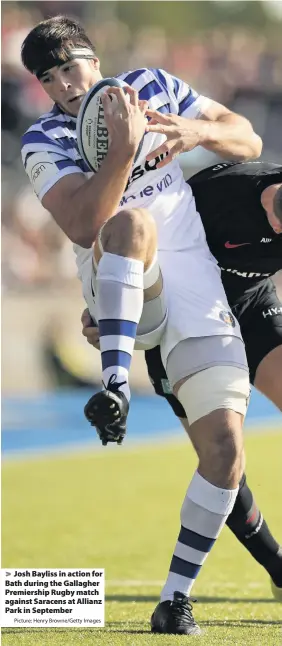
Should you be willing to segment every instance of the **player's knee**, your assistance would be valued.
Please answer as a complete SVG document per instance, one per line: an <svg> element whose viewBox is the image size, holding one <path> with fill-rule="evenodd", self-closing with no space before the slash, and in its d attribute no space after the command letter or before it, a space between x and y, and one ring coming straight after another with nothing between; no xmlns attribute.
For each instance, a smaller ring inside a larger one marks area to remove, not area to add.
<svg viewBox="0 0 282 646"><path fill-rule="evenodd" d="M205 449L200 451L199 460L203 468L210 471L212 466L212 471L217 474L222 479L226 482L236 482L237 486L241 476L241 470L243 451L243 443L242 432L240 425L236 424L236 421L232 421L232 417L227 415L219 422L215 432L212 433L213 438Z"/></svg>
<svg viewBox="0 0 282 646"><path fill-rule="evenodd" d="M119 212L113 218L109 219L101 229L100 238L100 242L103 250L108 252L140 259L144 262L145 269L150 265L156 251L157 243L157 237L156 226L152 216L146 209L137 209L126 209Z"/></svg>
<svg viewBox="0 0 282 646"><path fill-rule="evenodd" d="M242 420L240 415L230 410L218 410L207 416L205 420L201 420L192 425L190 431L192 437L197 439L194 442L198 455L200 473L208 480L217 486L225 488L235 488L239 483L242 473L243 445Z"/></svg>
<svg viewBox="0 0 282 646"><path fill-rule="evenodd" d="M249 381L247 371L234 366L215 366L194 375L181 384L178 391L178 398L186 413L190 427L189 433L199 458L199 467L202 475L218 486L237 486L242 470L243 447L242 424L247 408L249 393Z"/></svg>

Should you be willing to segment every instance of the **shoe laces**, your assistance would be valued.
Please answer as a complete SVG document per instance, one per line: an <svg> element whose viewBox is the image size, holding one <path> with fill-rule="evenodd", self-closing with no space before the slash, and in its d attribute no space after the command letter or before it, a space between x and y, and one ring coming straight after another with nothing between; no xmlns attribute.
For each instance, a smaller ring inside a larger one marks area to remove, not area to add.
<svg viewBox="0 0 282 646"><path fill-rule="evenodd" d="M122 382L118 383L117 382L117 376L116 374L112 374L109 379L108 382L107 387L103 381L102 382L105 389L106 390L110 390L111 392L115 392L119 391L119 388L125 384L126 384L126 380Z"/></svg>
<svg viewBox="0 0 282 646"><path fill-rule="evenodd" d="M192 612L193 607L191 602L196 602L196 599L189 598L184 595L179 596L175 594L174 600L171 603L171 611L174 618L179 618L180 616L184 619L188 620L189 622L194 624L195 622L193 617Z"/></svg>

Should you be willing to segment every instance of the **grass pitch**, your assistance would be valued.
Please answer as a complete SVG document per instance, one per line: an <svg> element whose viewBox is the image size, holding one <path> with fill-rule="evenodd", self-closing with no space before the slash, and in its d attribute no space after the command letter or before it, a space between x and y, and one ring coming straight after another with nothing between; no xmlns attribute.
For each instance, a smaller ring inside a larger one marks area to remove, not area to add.
<svg viewBox="0 0 282 646"><path fill-rule="evenodd" d="M179 529L179 512L186 489L196 464L195 456L189 443L183 438L183 442L143 447L122 447L62 456L52 456L3 462L2 471L2 568L106 567L106 625L104 629L54 628L42 629L32 628L2 629L2 645L7 646L168 646L187 643L188 637L152 635L149 630L149 618L158 601L162 582L165 578ZM273 601L267 575L225 527L205 564L193 590L198 602L194 608L196 618L205 632L204 638L190 638L189 642L207 645L282 646L281 616L282 605ZM246 436L247 470L249 483L272 531L278 540L282 541L281 474L282 436L277 432Z"/></svg>

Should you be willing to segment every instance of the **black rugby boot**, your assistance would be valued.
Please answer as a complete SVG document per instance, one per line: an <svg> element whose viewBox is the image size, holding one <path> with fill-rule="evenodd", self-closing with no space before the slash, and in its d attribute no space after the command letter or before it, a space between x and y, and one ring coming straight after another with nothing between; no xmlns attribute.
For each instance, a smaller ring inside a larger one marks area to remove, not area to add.
<svg viewBox="0 0 282 646"><path fill-rule="evenodd" d="M193 617L192 610L191 599L180 592L174 592L174 601L167 600L159 603L154 612L151 618L151 631L155 633L185 635L197 636L203 634Z"/></svg>
<svg viewBox="0 0 282 646"><path fill-rule="evenodd" d="M126 432L126 422L129 409L129 404L123 392L118 389L127 382L116 383L116 375L111 375L109 381L105 390L99 392L93 395L85 406L84 413L91 425L95 427L103 445L107 445L108 442L115 442L121 445Z"/></svg>

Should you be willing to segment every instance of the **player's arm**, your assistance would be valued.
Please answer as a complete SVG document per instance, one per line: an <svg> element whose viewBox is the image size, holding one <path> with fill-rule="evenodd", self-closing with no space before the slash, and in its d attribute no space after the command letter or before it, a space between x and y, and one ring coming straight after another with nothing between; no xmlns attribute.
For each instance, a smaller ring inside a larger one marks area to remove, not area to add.
<svg viewBox="0 0 282 646"><path fill-rule="evenodd" d="M42 200L42 204L52 215L59 226L66 234L72 242L86 248L91 247L102 224L116 213L126 186L133 160L134 154L126 156L125 152L112 145L97 174L87 180L83 173L68 175L59 180L45 195Z"/></svg>
<svg viewBox="0 0 282 646"><path fill-rule="evenodd" d="M165 143L147 157L148 161L161 154L168 154L162 165L165 165L177 155L192 150L198 145L217 154L226 160L233 161L245 161L259 157L262 150L262 140L254 131L250 122L244 117L229 110L224 106L211 100L207 106L197 119L192 119L173 114L163 114L155 111L147 110L147 116L153 120L147 126L146 131L158 132L166 135L167 139Z"/></svg>
<svg viewBox="0 0 282 646"><path fill-rule="evenodd" d="M119 88L112 88L111 93L116 93L119 108L113 113L110 108L111 102L107 93L103 98L104 113L111 139L109 151L98 172L88 180L83 173L74 172L60 178L42 197L42 204L52 215L60 227L73 242L85 248L90 248L102 224L116 213L127 183L136 151L141 138L144 133L146 123L145 116L146 102L138 103L138 93L130 87L129 91L131 102L127 103L123 91Z"/></svg>
<svg viewBox="0 0 282 646"><path fill-rule="evenodd" d="M208 150L216 153L226 159L240 161L245 161L259 157L262 151L262 141L259 135L254 132L252 125L248 119L230 110L220 103L211 100L195 122L199 129L199 144Z"/></svg>
<svg viewBox="0 0 282 646"><path fill-rule="evenodd" d="M213 152L230 161L244 161L256 158L261 155L262 145L261 138L255 133L250 122L246 118L231 111L221 104L202 96L200 96L185 83L161 70L156 70L156 77L161 74L162 81L166 86L170 101L170 114L164 114L154 110L147 110L146 114L151 120L147 127L147 131L156 132L166 135L167 139L164 144L148 156L147 161L162 153L167 155L166 159L160 163L159 167L168 163L178 154L192 150L197 146L201 146Z"/></svg>

